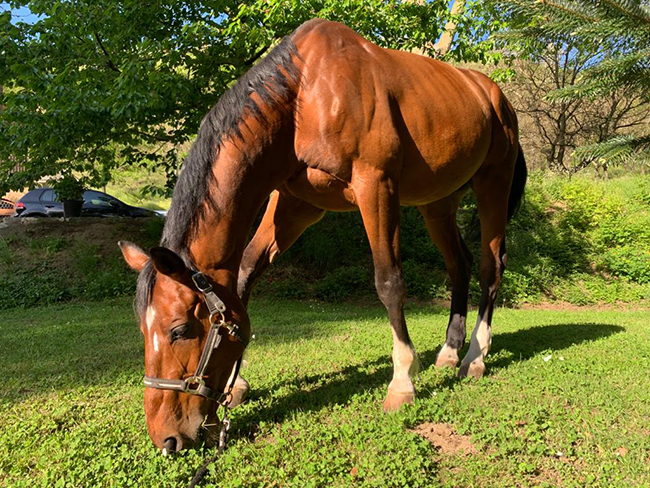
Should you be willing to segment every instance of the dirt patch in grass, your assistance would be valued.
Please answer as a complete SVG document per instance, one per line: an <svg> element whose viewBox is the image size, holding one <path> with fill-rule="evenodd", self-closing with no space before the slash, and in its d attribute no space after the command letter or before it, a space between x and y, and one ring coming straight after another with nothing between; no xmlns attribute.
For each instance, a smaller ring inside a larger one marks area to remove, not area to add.
<svg viewBox="0 0 650 488"><path fill-rule="evenodd" d="M469 436L461 435L456 433L450 424L442 423L435 423L427 422L414 427L411 431L423 437L427 440L438 450L443 454L452 455L466 454L478 454L477 448L473 445Z"/></svg>

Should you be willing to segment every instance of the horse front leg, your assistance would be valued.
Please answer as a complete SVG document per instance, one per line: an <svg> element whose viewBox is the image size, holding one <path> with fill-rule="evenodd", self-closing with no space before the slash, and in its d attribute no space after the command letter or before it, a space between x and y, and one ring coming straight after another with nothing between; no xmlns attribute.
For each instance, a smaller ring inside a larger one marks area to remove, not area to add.
<svg viewBox="0 0 650 488"><path fill-rule="evenodd" d="M393 337L393 347L392 356L394 368L393 375L384 404L384 411L394 411L404 404L413 403L415 396L415 389L411 377L417 373L418 365L416 353L408 333L403 310L406 295L406 291L399 254L400 210L396 182L386 178L379 178L377 182L364 179L361 190L355 191L355 196L360 209L372 252L375 272L375 284L379 298L387 309Z"/></svg>
<svg viewBox="0 0 650 488"><path fill-rule="evenodd" d="M321 219L325 211L297 198L286 192L274 191L271 196L262 220L252 240L245 249L239 271L238 280L238 294L247 308L253 287L274 259L289 248L308 227ZM233 397L231 405L235 406L243 401L250 389L250 384L239 374L232 391Z"/></svg>

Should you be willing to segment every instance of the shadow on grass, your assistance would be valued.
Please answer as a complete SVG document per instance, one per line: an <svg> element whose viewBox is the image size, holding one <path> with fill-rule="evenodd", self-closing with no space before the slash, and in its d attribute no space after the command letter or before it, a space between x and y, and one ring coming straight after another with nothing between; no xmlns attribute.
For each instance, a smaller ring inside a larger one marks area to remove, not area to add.
<svg viewBox="0 0 650 488"><path fill-rule="evenodd" d="M550 350L558 351L582 343L595 341L624 331L624 327L618 325L599 323L564 323L532 327L511 332L493 335L492 347L487 364L488 370L504 368L514 362L527 360L543 351ZM506 351L510 352L510 357L501 356L494 361L489 361L490 356L498 356L501 351Z"/></svg>
<svg viewBox="0 0 650 488"><path fill-rule="evenodd" d="M392 365L390 356L383 356L373 360L357 365L347 367L335 372L297 377L278 386L294 386L297 390L268 404L261 404L237 419L237 436L246 437L255 431L255 425L261 420L268 422L281 422L290 417L294 411L316 411L331 405L348 403L352 397L366 390L386 387L391 377ZM506 350L510 353L488 363L488 372L505 368L513 363L527 360L546 350L561 350L577 344L592 342L625 331L624 327L610 324L596 323L571 324L567 323L534 327L494 336L493 354ZM438 349L418 353L424 369L433 366ZM273 388L258 391L252 384L253 391L249 401L254 402L271 394ZM455 377L448 377L438 386L452 388L460 383Z"/></svg>

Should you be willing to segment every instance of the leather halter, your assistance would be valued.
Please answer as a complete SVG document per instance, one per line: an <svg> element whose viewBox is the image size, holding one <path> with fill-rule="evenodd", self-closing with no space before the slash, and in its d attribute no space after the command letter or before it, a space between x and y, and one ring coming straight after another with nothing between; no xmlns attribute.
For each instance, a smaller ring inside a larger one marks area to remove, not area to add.
<svg viewBox="0 0 650 488"><path fill-rule="evenodd" d="M224 315L226 307L223 301L217 296L205 275L197 271L192 276L192 280L201 293L210 313L210 328L195 373L187 379L166 379L148 376L144 375L144 383L146 387L165 390L171 390L203 397L215 401L220 405L227 406L229 402L229 396L232 390L242 362L242 356L238 359L233 367L232 378L225 391L214 390L205 385L205 370L214 352L220 344L224 334L230 335L242 344L246 348L249 342L241 336L237 325L226 321Z"/></svg>

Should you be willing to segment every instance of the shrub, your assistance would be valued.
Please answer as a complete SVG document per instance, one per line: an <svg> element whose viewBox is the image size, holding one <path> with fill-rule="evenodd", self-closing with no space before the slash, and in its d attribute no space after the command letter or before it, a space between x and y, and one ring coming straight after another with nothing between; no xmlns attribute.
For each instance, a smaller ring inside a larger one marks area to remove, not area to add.
<svg viewBox="0 0 650 488"><path fill-rule="evenodd" d="M32 307L46 305L68 300L73 297L70 285L60 270L50 269L45 265L39 267L16 269L0 276L0 288L2 292L0 296L0 309L19 307Z"/></svg>
<svg viewBox="0 0 650 488"><path fill-rule="evenodd" d="M557 299L579 304L650 299L650 177L631 177L598 183L586 177L563 178L531 173L524 203L507 230L508 265L499 294L499 303L512 304ZM123 262L116 246L94 236L94 229L80 238L71 234L43 235L50 227L44 221L42 229L38 228L26 237L0 236L0 285L3 291L0 307L29 306L75 299L99 299L133 293L136 277ZM302 299L312 297L335 301L375 294L372 258L360 215L352 213L328 213L321 222L308 229L293 247L277 260L260 282L256 293L281 299ZM442 257L431 241L421 216L416 208L403 208L402 212L401 253L408 295L422 299L450 298L450 287ZM473 276L470 287L470 302L478 303L481 292L478 282L480 244L475 229L475 201L470 192L462 202L458 217L459 226L474 256ZM118 238L130 238L146 248L159 242L163 219L146 219L134 223L124 220L116 221L109 226Z"/></svg>
<svg viewBox="0 0 650 488"><path fill-rule="evenodd" d="M30 224L17 222L3 231L7 236L0 236L0 309L46 305L78 299L91 300L102 300L113 297L133 294L137 276L125 265L112 234L127 237L137 241L158 240L158 236L153 235L160 227L160 219L144 219L136 222L129 220L88 219L74 223L61 223L48 219ZM139 232L146 237L140 239Z"/></svg>
<svg viewBox="0 0 650 488"><path fill-rule="evenodd" d="M601 261L607 269L616 276L629 278L631 281L642 284L650 283L650 251L647 249L641 249L635 245L626 245L609 249L601 256Z"/></svg>
<svg viewBox="0 0 650 488"><path fill-rule="evenodd" d="M342 267L337 269L323 278L315 287L315 295L319 298L335 302L339 302L351 298L358 297L374 288L370 276L370 271L367 267L359 266L353 266L349 267Z"/></svg>
<svg viewBox="0 0 650 488"><path fill-rule="evenodd" d="M448 299L450 296L450 285L448 285L448 280L446 270L443 265L442 270L431 269L426 263L421 263L413 259L411 259L403 262L403 272L409 297L416 297L422 299L429 299L433 298L442 299Z"/></svg>

